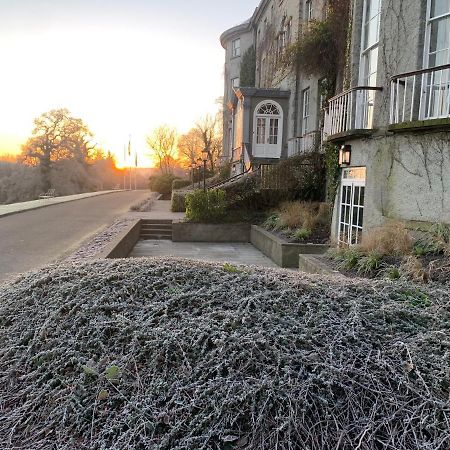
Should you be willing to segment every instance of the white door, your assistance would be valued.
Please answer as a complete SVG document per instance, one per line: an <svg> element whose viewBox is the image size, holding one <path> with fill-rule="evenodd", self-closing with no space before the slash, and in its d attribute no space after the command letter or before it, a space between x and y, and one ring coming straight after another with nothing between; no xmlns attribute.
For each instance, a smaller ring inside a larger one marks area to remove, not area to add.
<svg viewBox="0 0 450 450"><path fill-rule="evenodd" d="M266 101L259 104L255 110L254 123L253 156L257 157L274 158L281 158L282 141L283 113L280 105L272 101Z"/></svg>
<svg viewBox="0 0 450 450"><path fill-rule="evenodd" d="M349 168L343 170L341 188L340 202L339 233L339 244L344 245L355 245L361 242L363 228L364 210L365 195L366 173L366 168Z"/></svg>

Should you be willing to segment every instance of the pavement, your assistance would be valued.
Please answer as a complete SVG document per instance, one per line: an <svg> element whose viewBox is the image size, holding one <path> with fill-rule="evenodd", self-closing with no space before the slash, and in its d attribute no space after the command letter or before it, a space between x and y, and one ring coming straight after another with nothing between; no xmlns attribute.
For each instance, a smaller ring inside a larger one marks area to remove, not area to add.
<svg viewBox="0 0 450 450"><path fill-rule="evenodd" d="M0 217L0 282L12 279L19 274L30 270L40 268L48 264L62 259L72 253L84 243L97 233L103 230L118 218L128 213L130 206L149 197L149 191L114 191L106 195L91 195L50 204L45 199L46 207L41 207L30 210L22 210L20 214L16 214Z"/></svg>
<svg viewBox="0 0 450 450"><path fill-rule="evenodd" d="M68 196L57 197L46 199L35 200L26 202L17 203L6 205L0 205L0 218L10 215L41 208L57 204L70 202L74 201L98 196L113 193L117 193L117 190L112 190L108 191L102 191L90 193L79 194Z"/></svg>
<svg viewBox="0 0 450 450"><path fill-rule="evenodd" d="M151 207L151 211L145 212L134 212L130 214L132 217L145 219L160 220L171 220L175 221L185 219L185 213L175 213L171 211L171 201L159 200L155 200Z"/></svg>
<svg viewBox="0 0 450 450"><path fill-rule="evenodd" d="M251 244L241 243L198 243L176 242L161 240L141 240L137 244L129 256L134 258L147 257L171 256L197 260L234 264L256 265L266 267L278 268L278 266L274 263Z"/></svg>

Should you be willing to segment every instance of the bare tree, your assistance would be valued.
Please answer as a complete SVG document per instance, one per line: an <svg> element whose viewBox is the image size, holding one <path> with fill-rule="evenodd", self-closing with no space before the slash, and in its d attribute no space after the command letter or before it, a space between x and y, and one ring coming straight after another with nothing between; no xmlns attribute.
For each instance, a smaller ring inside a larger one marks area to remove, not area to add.
<svg viewBox="0 0 450 450"><path fill-rule="evenodd" d="M156 159L162 174L173 174L173 169L176 163L177 137L177 132L175 128L172 128L166 125L162 125L154 130L151 135L147 137L147 144L151 152L150 156Z"/></svg>
<svg viewBox="0 0 450 450"><path fill-rule="evenodd" d="M182 164L187 167L196 162L201 155L203 148L203 142L201 134L197 128L193 128L179 138L178 143L178 147L179 157Z"/></svg>
<svg viewBox="0 0 450 450"><path fill-rule="evenodd" d="M95 147L90 144L92 133L82 120L77 118L72 117L68 110L63 108L49 111L43 114L34 121L35 127L32 133L32 137L22 146L22 160L26 163L40 167L43 189L46 190L51 187L51 171L55 162L66 159L77 159L79 162L86 163L90 153Z"/></svg>
<svg viewBox="0 0 450 450"><path fill-rule="evenodd" d="M214 116L207 115L196 123L196 128L200 135L202 142L202 151L207 152L211 171L214 172L216 167L216 163L220 155L222 147L222 126L219 118L220 114Z"/></svg>

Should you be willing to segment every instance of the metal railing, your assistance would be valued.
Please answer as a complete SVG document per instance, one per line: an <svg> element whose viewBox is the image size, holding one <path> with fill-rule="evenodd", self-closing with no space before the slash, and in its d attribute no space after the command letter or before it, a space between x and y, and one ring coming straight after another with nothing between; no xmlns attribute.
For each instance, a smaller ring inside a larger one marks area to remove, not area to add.
<svg viewBox="0 0 450 450"><path fill-rule="evenodd" d="M450 64L401 74L392 77L391 84L390 124L395 124L420 120L426 120L446 118L450 118Z"/></svg>
<svg viewBox="0 0 450 450"><path fill-rule="evenodd" d="M346 132L352 130L368 130L373 129L373 115L376 91L382 91L382 87L359 86L348 90L330 99L328 103L328 107L325 111L323 136L324 140L331 136Z"/></svg>
<svg viewBox="0 0 450 450"><path fill-rule="evenodd" d="M293 156L310 152L320 149L321 143L321 133L317 131L313 131L302 136L301 137L293 138L288 141L288 158Z"/></svg>

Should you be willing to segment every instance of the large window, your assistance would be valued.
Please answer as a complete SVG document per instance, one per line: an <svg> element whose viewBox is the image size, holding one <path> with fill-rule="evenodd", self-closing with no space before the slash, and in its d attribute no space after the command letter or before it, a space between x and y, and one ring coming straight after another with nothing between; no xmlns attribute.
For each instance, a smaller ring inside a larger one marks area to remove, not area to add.
<svg viewBox="0 0 450 450"><path fill-rule="evenodd" d="M339 243L342 245L355 245L361 242L363 228L365 195L366 169L362 167L360 168L349 168L343 170L341 186L340 203L339 234Z"/></svg>
<svg viewBox="0 0 450 450"><path fill-rule="evenodd" d="M450 0L428 0L427 17L427 29L425 47L425 68L434 68L445 65L450 64ZM448 117L450 100L450 69L444 69L442 70L436 70L423 76L423 96L421 114L421 119L430 119L444 117Z"/></svg>
<svg viewBox="0 0 450 450"><path fill-rule="evenodd" d="M283 113L280 105L273 101L267 101L259 104L255 110L254 121L254 139L253 156L260 157L279 158L281 155L282 133L283 123Z"/></svg>
<svg viewBox="0 0 450 450"><path fill-rule="evenodd" d="M313 7L312 0L305 0L304 15L305 22L306 21L310 22L313 18Z"/></svg>
<svg viewBox="0 0 450 450"><path fill-rule="evenodd" d="M378 58L378 51L380 30L381 8L381 0L365 0L364 7L362 30L361 60L360 73L360 85L375 87L377 82ZM363 90L357 100L357 128L372 128L373 122L373 111L374 107L375 91L371 90Z"/></svg>
<svg viewBox="0 0 450 450"><path fill-rule="evenodd" d="M307 134L309 130L310 112L310 88L308 88L303 91L302 96L302 131L303 135Z"/></svg>
<svg viewBox="0 0 450 450"><path fill-rule="evenodd" d="M240 39L235 39L237 40L232 41L232 57L237 57L241 56L241 43Z"/></svg>

